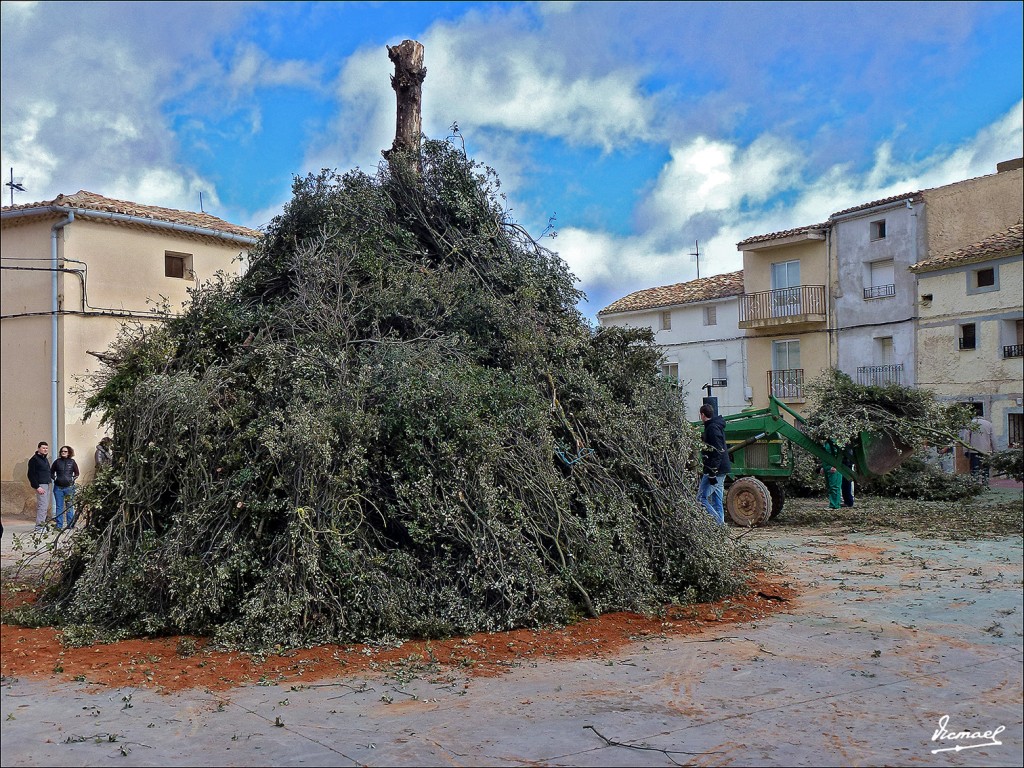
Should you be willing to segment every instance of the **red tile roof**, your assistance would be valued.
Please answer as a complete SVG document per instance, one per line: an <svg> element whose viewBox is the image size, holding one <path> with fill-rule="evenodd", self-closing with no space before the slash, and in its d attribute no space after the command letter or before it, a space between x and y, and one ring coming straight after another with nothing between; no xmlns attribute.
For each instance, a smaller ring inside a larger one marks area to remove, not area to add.
<svg viewBox="0 0 1024 768"><path fill-rule="evenodd" d="M59 195L53 200L10 206L2 206L3 213L20 210L43 209L54 206L91 210L128 215L140 218L180 224L246 237L258 238L262 235L259 231L230 223L206 213L199 213L136 203L108 198L85 190L81 190L73 195Z"/></svg>
<svg viewBox="0 0 1024 768"><path fill-rule="evenodd" d="M981 262L996 257L1024 252L1024 224L1016 224L1003 231L994 234L978 242L942 255L925 259L911 266L910 270L916 273Z"/></svg>
<svg viewBox="0 0 1024 768"><path fill-rule="evenodd" d="M826 230L830 225L826 222L792 229L749 237L737 243L737 247L779 239L804 234L808 234L816 230Z"/></svg>
<svg viewBox="0 0 1024 768"><path fill-rule="evenodd" d="M636 291L614 302L598 312L599 317L616 313L638 311L736 296L744 294L743 273L741 269L735 272L711 276L687 282Z"/></svg>
<svg viewBox="0 0 1024 768"><path fill-rule="evenodd" d="M870 209L874 207L905 200L912 202L921 200L922 191L918 190L873 201L842 210L831 214L831 218L862 210Z"/></svg>

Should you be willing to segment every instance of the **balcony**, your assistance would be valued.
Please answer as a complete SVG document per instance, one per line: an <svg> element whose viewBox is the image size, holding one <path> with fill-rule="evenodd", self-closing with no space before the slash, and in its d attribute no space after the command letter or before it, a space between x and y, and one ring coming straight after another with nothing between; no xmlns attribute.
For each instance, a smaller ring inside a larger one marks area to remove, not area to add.
<svg viewBox="0 0 1024 768"><path fill-rule="evenodd" d="M857 383L861 385L879 386L896 385L901 385L903 369L903 364L896 364L894 365L866 366L858 367L857 372Z"/></svg>
<svg viewBox="0 0 1024 768"><path fill-rule="evenodd" d="M958 340L958 348L961 350L972 350L976 349L976 339L973 337L959 337Z"/></svg>
<svg viewBox="0 0 1024 768"><path fill-rule="evenodd" d="M727 387L727 379L721 378L711 378L711 387L716 388L720 388Z"/></svg>
<svg viewBox="0 0 1024 768"><path fill-rule="evenodd" d="M882 298L893 297L896 295L895 285L893 284L868 287L864 288L864 299L867 300Z"/></svg>
<svg viewBox="0 0 1024 768"><path fill-rule="evenodd" d="M1024 344L1016 344L1014 345L1009 345L1003 346L1003 358L1011 358L1024 356Z"/></svg>
<svg viewBox="0 0 1024 768"><path fill-rule="evenodd" d="M804 400L804 369L785 369L783 370L771 370L767 372L767 378L768 390L771 395L781 400Z"/></svg>
<svg viewBox="0 0 1024 768"><path fill-rule="evenodd" d="M827 319L827 311L825 286L799 286L741 295L739 309L739 327L747 329L806 323L824 323Z"/></svg>

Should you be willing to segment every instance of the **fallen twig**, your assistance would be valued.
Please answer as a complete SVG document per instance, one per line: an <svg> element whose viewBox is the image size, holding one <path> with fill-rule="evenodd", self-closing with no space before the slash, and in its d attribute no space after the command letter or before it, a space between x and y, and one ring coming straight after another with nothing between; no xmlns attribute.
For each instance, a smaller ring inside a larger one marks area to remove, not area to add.
<svg viewBox="0 0 1024 768"><path fill-rule="evenodd" d="M677 750L671 750L655 747L637 745L620 742L609 739L599 732L593 726L587 725L583 728L591 730L608 745L639 750L660 752L664 754L672 760L671 755L675 754L696 755L721 754L721 752L713 751L706 751L696 752ZM674 759L673 763L678 764Z"/></svg>

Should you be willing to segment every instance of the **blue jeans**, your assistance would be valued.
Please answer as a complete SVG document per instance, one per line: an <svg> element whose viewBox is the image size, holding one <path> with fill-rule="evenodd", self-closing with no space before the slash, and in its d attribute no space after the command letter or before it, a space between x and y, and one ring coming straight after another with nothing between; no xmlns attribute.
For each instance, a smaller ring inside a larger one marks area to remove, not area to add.
<svg viewBox="0 0 1024 768"><path fill-rule="evenodd" d="M721 525L725 524L723 499L724 493L725 474L717 476L717 484L710 484L710 476L704 474L701 478L698 491L698 499L713 518Z"/></svg>
<svg viewBox="0 0 1024 768"><path fill-rule="evenodd" d="M53 489L55 504L55 522L58 530L72 527L74 519L74 511L73 502L75 491L75 485L63 488L54 484ZM65 509L67 518L65 526Z"/></svg>

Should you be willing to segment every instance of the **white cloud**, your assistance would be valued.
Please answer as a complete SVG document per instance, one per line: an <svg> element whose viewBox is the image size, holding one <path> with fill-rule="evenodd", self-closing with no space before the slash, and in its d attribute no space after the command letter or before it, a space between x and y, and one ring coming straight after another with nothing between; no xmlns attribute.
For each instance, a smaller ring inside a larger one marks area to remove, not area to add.
<svg viewBox="0 0 1024 768"><path fill-rule="evenodd" d="M469 13L459 24L437 23L419 37L424 46L427 75L424 87L423 131L433 138L443 138L454 121L476 142L474 156L488 163L488 153L517 133L559 139L571 144L609 150L650 138L655 102L640 88L640 70L618 63L618 68L589 73L581 70L542 34L526 29L516 14L485 19ZM390 66L384 46L361 49L346 59L335 86L341 107L332 138L311 149L308 157L310 166L376 165L381 150L390 146L394 137L395 96L389 82Z"/></svg>
<svg viewBox="0 0 1024 768"><path fill-rule="evenodd" d="M824 222L835 211L879 199L993 173L997 162L1019 156L1024 137L1024 101L960 147L915 161L897 162L887 141L877 146L873 165L859 176L847 164L835 164L810 179L800 177L804 170L798 150L766 134L746 147L700 137L673 148L655 186L641 205L647 215L642 231L630 237L580 229L561 230L555 246L589 295L603 297L593 311L635 290L691 280L697 276L691 234L695 227L703 227L701 277L740 269L743 261L735 243L751 236ZM760 207L747 204L769 202L778 191L787 191L786 202Z"/></svg>
<svg viewBox="0 0 1024 768"><path fill-rule="evenodd" d="M295 87L315 90L319 88L321 74L320 67L298 60L275 61L263 50L251 42L242 42L238 47L224 77L236 95L243 94L249 95L258 88L267 87Z"/></svg>

